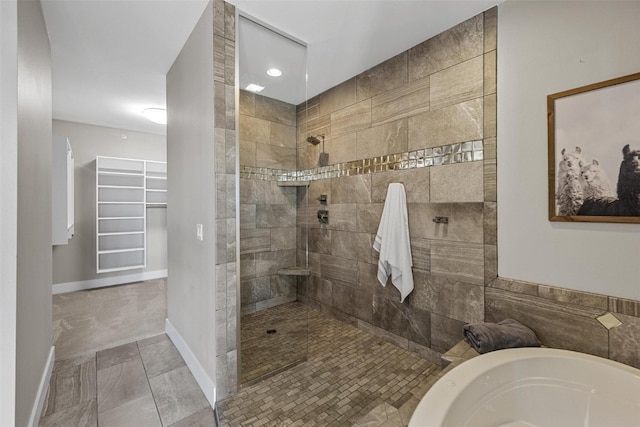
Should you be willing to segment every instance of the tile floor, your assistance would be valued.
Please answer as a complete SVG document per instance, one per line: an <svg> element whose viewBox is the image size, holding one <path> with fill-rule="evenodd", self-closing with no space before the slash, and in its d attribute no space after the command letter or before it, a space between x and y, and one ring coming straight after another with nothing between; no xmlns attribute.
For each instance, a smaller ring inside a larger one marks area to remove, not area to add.
<svg viewBox="0 0 640 427"><path fill-rule="evenodd" d="M128 426L143 427L154 427L215 426L213 411L177 350L166 335L162 334L102 351L55 362L50 385L39 426L82 427L124 427Z"/></svg>
<svg viewBox="0 0 640 427"><path fill-rule="evenodd" d="M293 364L306 360L308 349L308 329L309 307L299 303L289 303L253 313L242 315L241 322L241 383L243 384L254 381Z"/></svg>
<svg viewBox="0 0 640 427"><path fill-rule="evenodd" d="M222 426L399 426L406 426L420 399L437 379L441 369L437 366L377 337L339 321L309 307L309 352L307 361L258 383L244 387L238 394L218 404L218 414Z"/></svg>
<svg viewBox="0 0 640 427"><path fill-rule="evenodd" d="M291 303L290 307L282 307L285 313L300 310L308 312L308 356L306 361L257 383L243 387L239 394L219 403L218 412L222 427L245 426L406 426L418 402L442 373L439 367L409 352L300 303ZM162 334L93 353L57 361L54 368L40 426L89 427L215 426L213 411L175 347L166 335Z"/></svg>

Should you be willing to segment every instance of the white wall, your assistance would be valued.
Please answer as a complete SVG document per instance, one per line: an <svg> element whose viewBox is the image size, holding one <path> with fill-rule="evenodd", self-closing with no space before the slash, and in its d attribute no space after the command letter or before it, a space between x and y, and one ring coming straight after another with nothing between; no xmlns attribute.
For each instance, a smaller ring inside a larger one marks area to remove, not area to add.
<svg viewBox="0 0 640 427"><path fill-rule="evenodd" d="M40 1L18 1L18 148L17 238L16 359L16 426L26 426L31 416L40 416L32 412L41 391L40 384L48 367L52 344L52 286L51 183L52 97L51 78L51 52Z"/></svg>
<svg viewBox="0 0 640 427"><path fill-rule="evenodd" d="M498 14L498 245L499 275L503 277L640 300L640 224L569 223L548 221L547 206L547 138L546 95L630 74L640 71L640 2L511 1L500 4ZM640 149L640 137L634 148Z"/></svg>
<svg viewBox="0 0 640 427"><path fill-rule="evenodd" d="M96 206L95 161L96 155L162 161L166 161L166 136L130 131L66 121L53 120L53 135L69 138L74 153L75 167L75 234L67 245L55 246L53 250L53 284L83 281L134 274L146 271L167 270L167 262L166 208L147 208L147 267L144 269L96 274L96 223L95 210ZM127 139L122 139L121 134L127 134Z"/></svg>
<svg viewBox="0 0 640 427"><path fill-rule="evenodd" d="M17 0L2 0L0 4L0 179L0 387L0 426L11 426L15 425L16 347L16 267L17 233L16 227L17 217Z"/></svg>
<svg viewBox="0 0 640 427"><path fill-rule="evenodd" d="M215 310L216 306L215 265L216 238L215 203L216 192L214 162L213 8L210 2L181 52L167 75L167 100L168 112L167 139L168 173L168 210L167 215L169 247L168 312L168 320L180 335L209 378L205 382L213 383L216 377ZM199 242L196 238L196 224L204 224L204 240ZM202 386L194 366L190 366ZM208 398L212 399L209 391L205 390Z"/></svg>

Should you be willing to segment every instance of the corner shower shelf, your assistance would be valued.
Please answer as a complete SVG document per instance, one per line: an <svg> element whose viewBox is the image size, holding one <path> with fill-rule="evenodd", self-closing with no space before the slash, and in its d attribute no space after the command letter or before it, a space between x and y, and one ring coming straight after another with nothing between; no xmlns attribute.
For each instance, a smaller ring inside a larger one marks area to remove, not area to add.
<svg viewBox="0 0 640 427"><path fill-rule="evenodd" d="M277 185L280 187L307 187L310 185L310 181L277 181Z"/></svg>
<svg viewBox="0 0 640 427"><path fill-rule="evenodd" d="M280 275L293 276L309 276L310 274L310 270L309 268L293 266L294 267L288 267L279 269L276 273Z"/></svg>

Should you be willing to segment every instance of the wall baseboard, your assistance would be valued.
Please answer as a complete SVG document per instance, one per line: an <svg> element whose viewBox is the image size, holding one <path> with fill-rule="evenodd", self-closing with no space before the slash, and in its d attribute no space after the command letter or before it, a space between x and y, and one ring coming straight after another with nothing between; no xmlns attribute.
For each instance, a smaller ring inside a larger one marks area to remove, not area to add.
<svg viewBox="0 0 640 427"><path fill-rule="evenodd" d="M215 408L216 400L216 388L215 383L209 376L177 329L172 324L169 319L166 319L166 333L172 341L183 358L187 366L190 370L211 406L213 408Z"/></svg>
<svg viewBox="0 0 640 427"><path fill-rule="evenodd" d="M86 290L117 285L155 279L168 277L168 269L158 270L125 275L115 276L81 281L53 284L52 292L54 295L64 293L82 290Z"/></svg>
<svg viewBox="0 0 640 427"><path fill-rule="evenodd" d="M52 373L55 361L55 348L53 345L50 350L46 365L41 379L37 395L31 413L29 424L30 427L38 427L47 394Z"/></svg>

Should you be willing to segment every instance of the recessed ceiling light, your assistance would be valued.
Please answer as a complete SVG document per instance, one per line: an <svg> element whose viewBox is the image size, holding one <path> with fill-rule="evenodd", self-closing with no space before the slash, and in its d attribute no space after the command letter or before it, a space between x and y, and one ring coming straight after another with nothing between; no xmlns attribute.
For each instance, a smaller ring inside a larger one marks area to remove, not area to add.
<svg viewBox="0 0 640 427"><path fill-rule="evenodd" d="M246 90L254 92L259 92L263 90L265 86L261 86L257 84L252 83L245 87Z"/></svg>
<svg viewBox="0 0 640 427"><path fill-rule="evenodd" d="M269 76L276 77L278 77L282 75L282 71L280 69L276 68L271 68L266 71L266 72Z"/></svg>
<svg viewBox="0 0 640 427"><path fill-rule="evenodd" d="M142 111L142 115L149 120L155 123L165 125L167 124L167 113L165 109L159 108L147 108Z"/></svg>

